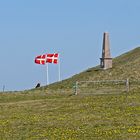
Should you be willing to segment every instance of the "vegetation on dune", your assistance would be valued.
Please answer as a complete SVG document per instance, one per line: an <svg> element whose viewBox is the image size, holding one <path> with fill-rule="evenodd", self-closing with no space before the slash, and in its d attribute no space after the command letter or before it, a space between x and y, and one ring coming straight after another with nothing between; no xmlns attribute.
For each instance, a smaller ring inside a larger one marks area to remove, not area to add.
<svg viewBox="0 0 140 140"><path fill-rule="evenodd" d="M128 78L132 80L140 80L139 66L140 58L139 56L140 52L140 48L136 48L135 50L129 52L118 57L113 60L113 68L105 71L98 68L98 66L94 68L89 69L81 73L76 75L71 78L58 83L53 84L49 86L31 90L27 91L18 92L2 93L0 95L0 139L3 140L23 140L21 139L30 140L87 140L122 140L131 139L135 140L139 139L140 135L140 92L140 88L138 84L135 89L130 91L129 93L109 94L96 95L88 94L83 94L73 95L73 91L72 87L77 80L99 80L124 79ZM105 92L104 90L100 92Z"/></svg>

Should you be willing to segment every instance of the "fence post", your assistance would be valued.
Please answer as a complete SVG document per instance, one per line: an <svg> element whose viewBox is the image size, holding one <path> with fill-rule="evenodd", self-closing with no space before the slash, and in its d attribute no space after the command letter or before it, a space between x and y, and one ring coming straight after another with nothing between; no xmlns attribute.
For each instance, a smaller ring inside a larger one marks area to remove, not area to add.
<svg viewBox="0 0 140 140"><path fill-rule="evenodd" d="M3 85L3 94L5 91L5 85Z"/></svg>
<svg viewBox="0 0 140 140"><path fill-rule="evenodd" d="M127 77L126 84L126 89L128 93L130 89L129 80Z"/></svg>
<svg viewBox="0 0 140 140"><path fill-rule="evenodd" d="M78 81L76 81L75 86L75 95L79 94L78 93Z"/></svg>

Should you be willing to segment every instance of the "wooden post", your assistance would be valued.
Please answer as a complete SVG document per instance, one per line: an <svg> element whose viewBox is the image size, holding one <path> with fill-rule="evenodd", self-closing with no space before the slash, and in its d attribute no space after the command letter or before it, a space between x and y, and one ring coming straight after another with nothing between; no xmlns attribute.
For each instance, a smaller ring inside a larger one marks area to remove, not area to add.
<svg viewBox="0 0 140 140"><path fill-rule="evenodd" d="M79 94L78 93L78 81L76 81L75 86L75 95Z"/></svg>
<svg viewBox="0 0 140 140"><path fill-rule="evenodd" d="M129 80L127 77L126 84L126 89L128 93L130 89Z"/></svg>
<svg viewBox="0 0 140 140"><path fill-rule="evenodd" d="M3 85L3 94L5 91L5 85Z"/></svg>

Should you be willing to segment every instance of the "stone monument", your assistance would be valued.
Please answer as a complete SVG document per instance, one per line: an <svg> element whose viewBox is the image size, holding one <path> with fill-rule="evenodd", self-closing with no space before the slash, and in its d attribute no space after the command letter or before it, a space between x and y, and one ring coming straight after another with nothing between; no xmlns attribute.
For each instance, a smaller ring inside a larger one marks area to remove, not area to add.
<svg viewBox="0 0 140 140"><path fill-rule="evenodd" d="M112 60L110 50L109 37L109 33L105 32L103 35L103 41L102 54L102 58L100 58L100 67L104 69L107 69L112 68Z"/></svg>

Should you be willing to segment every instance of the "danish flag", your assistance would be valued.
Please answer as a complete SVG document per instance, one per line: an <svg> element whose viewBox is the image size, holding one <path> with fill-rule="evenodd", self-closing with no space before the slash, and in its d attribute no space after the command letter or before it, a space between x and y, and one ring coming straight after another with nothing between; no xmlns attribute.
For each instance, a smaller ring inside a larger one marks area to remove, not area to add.
<svg viewBox="0 0 140 140"><path fill-rule="evenodd" d="M47 54L46 64L47 63L52 63L57 64L58 62L58 57L59 57L58 53L53 53L55 54Z"/></svg>
<svg viewBox="0 0 140 140"><path fill-rule="evenodd" d="M48 54L40 55L35 58L35 62L36 64L40 64L45 65L47 63L52 63L57 64L58 63L58 59L59 55L58 53L53 53L55 54Z"/></svg>

